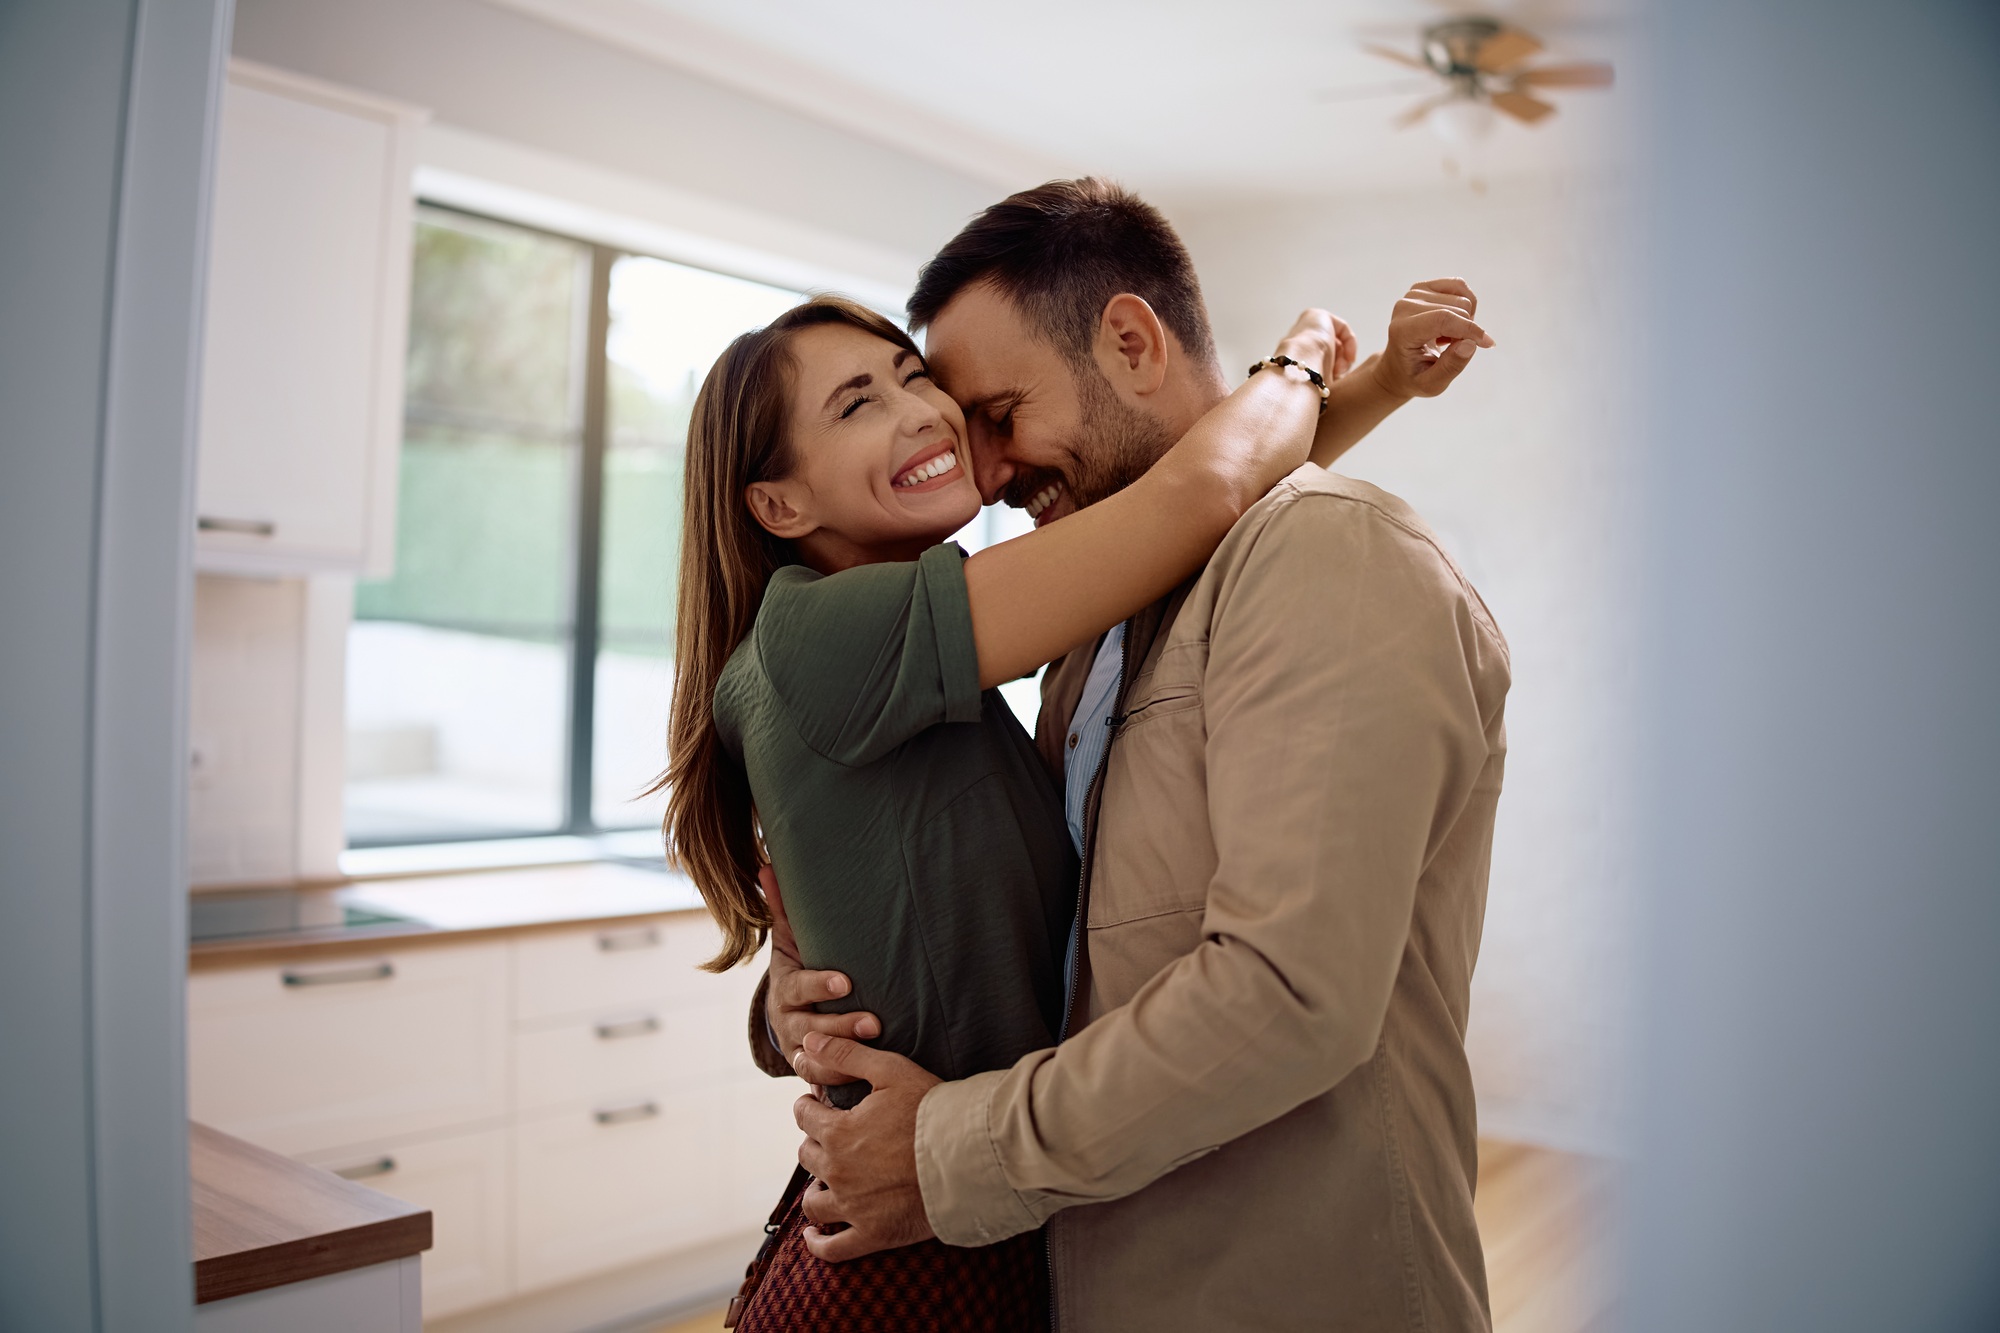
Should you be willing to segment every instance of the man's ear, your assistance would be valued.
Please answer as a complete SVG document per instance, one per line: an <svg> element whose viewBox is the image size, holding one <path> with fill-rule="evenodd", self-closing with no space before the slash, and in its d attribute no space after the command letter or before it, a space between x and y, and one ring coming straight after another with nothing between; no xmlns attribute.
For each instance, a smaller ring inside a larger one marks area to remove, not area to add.
<svg viewBox="0 0 2000 1333"><path fill-rule="evenodd" d="M1129 292L1112 296L1103 309L1093 347L1093 357L1105 377L1122 396L1145 398L1157 392L1166 381L1170 352L1166 331L1157 314L1143 298Z"/></svg>
<svg viewBox="0 0 2000 1333"><path fill-rule="evenodd" d="M783 539L796 541L816 530L817 524L809 516L804 507L806 496L793 478L778 482L755 482L745 488L744 500L755 521L774 535Z"/></svg>

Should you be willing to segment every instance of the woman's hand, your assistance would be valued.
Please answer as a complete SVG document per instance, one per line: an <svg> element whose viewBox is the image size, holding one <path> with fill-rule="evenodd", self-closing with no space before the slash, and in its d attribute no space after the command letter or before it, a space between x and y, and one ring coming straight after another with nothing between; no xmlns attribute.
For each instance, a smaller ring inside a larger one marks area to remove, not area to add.
<svg viewBox="0 0 2000 1333"><path fill-rule="evenodd" d="M1373 374L1382 390L1401 400L1440 395L1471 361L1475 349L1494 347L1494 341L1474 319L1479 301L1470 287L1460 278L1440 278L1415 284L1393 308L1385 351L1374 361Z"/></svg>
<svg viewBox="0 0 2000 1333"><path fill-rule="evenodd" d="M1276 351L1320 372L1329 384L1346 374L1354 365L1358 351L1358 340L1349 322L1326 310L1315 308L1302 312L1289 331L1278 343Z"/></svg>
<svg viewBox="0 0 2000 1333"><path fill-rule="evenodd" d="M1476 349L1494 346L1493 340L1473 318L1479 301L1463 279L1445 278L1416 283L1393 308L1385 350L1362 361L1355 374L1333 387L1316 432L1310 461L1327 468L1403 404L1415 397L1433 397L1443 392L1471 362Z"/></svg>

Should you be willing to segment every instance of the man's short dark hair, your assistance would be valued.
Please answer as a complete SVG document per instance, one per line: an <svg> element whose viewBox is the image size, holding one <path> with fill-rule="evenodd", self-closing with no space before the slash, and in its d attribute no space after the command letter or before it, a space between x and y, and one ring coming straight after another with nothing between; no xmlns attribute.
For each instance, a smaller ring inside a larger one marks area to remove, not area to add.
<svg viewBox="0 0 2000 1333"><path fill-rule="evenodd" d="M1197 365L1213 364L1215 352L1207 315L1191 259L1175 231L1158 210L1111 181L1089 177L1055 181L1018 193L982 211L922 268L908 306L913 330L928 325L951 300L977 282L990 282L1020 308L1032 326L1075 366L1089 365L1103 308L1113 296L1129 291L1147 302Z"/></svg>

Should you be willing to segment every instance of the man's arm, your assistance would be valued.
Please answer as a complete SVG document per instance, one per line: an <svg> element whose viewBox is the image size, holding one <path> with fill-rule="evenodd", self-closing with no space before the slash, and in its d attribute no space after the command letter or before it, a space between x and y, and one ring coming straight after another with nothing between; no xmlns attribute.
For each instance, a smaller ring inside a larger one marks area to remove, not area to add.
<svg viewBox="0 0 2000 1333"><path fill-rule="evenodd" d="M954 1244L986 1244L1035 1227L1063 1207L1118 1198L1332 1088L1373 1053L1404 952L1418 877L1487 763L1486 721L1468 661L1472 613L1445 562L1418 536L1362 502L1308 494L1266 526L1214 628L1208 677L1208 788L1218 863L1208 890L1202 943L1062 1046L1028 1055L1009 1069L937 1086L889 1054L812 1040L874 1082L877 1092L850 1113L800 1106L809 1138L800 1158L834 1187L806 1199L813 1221L854 1221L856 1231L808 1238L823 1257L848 1257L873 1247L871 1230L903 1240L917 1224ZM914 1126L899 1152L874 1123L901 1109ZM869 1210L879 1199L896 1204L879 1223ZM899 1169L917 1178L898 1194Z"/></svg>
<svg viewBox="0 0 2000 1333"><path fill-rule="evenodd" d="M1393 308L1384 352L1374 354L1330 385L1327 407L1316 431L1309 461L1328 468L1410 398L1440 395L1471 361L1476 347L1493 347L1493 339L1473 320L1478 300L1467 284L1457 278L1443 278L1416 284Z"/></svg>

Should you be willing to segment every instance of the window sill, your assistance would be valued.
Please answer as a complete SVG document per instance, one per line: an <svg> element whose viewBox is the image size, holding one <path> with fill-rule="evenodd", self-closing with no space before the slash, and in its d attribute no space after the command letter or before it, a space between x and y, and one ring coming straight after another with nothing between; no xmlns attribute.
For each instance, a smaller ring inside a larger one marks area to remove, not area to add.
<svg viewBox="0 0 2000 1333"><path fill-rule="evenodd" d="M612 861L664 863L660 831L644 829L584 836L560 835L350 849L341 853L339 865L343 878L360 880L467 871Z"/></svg>

